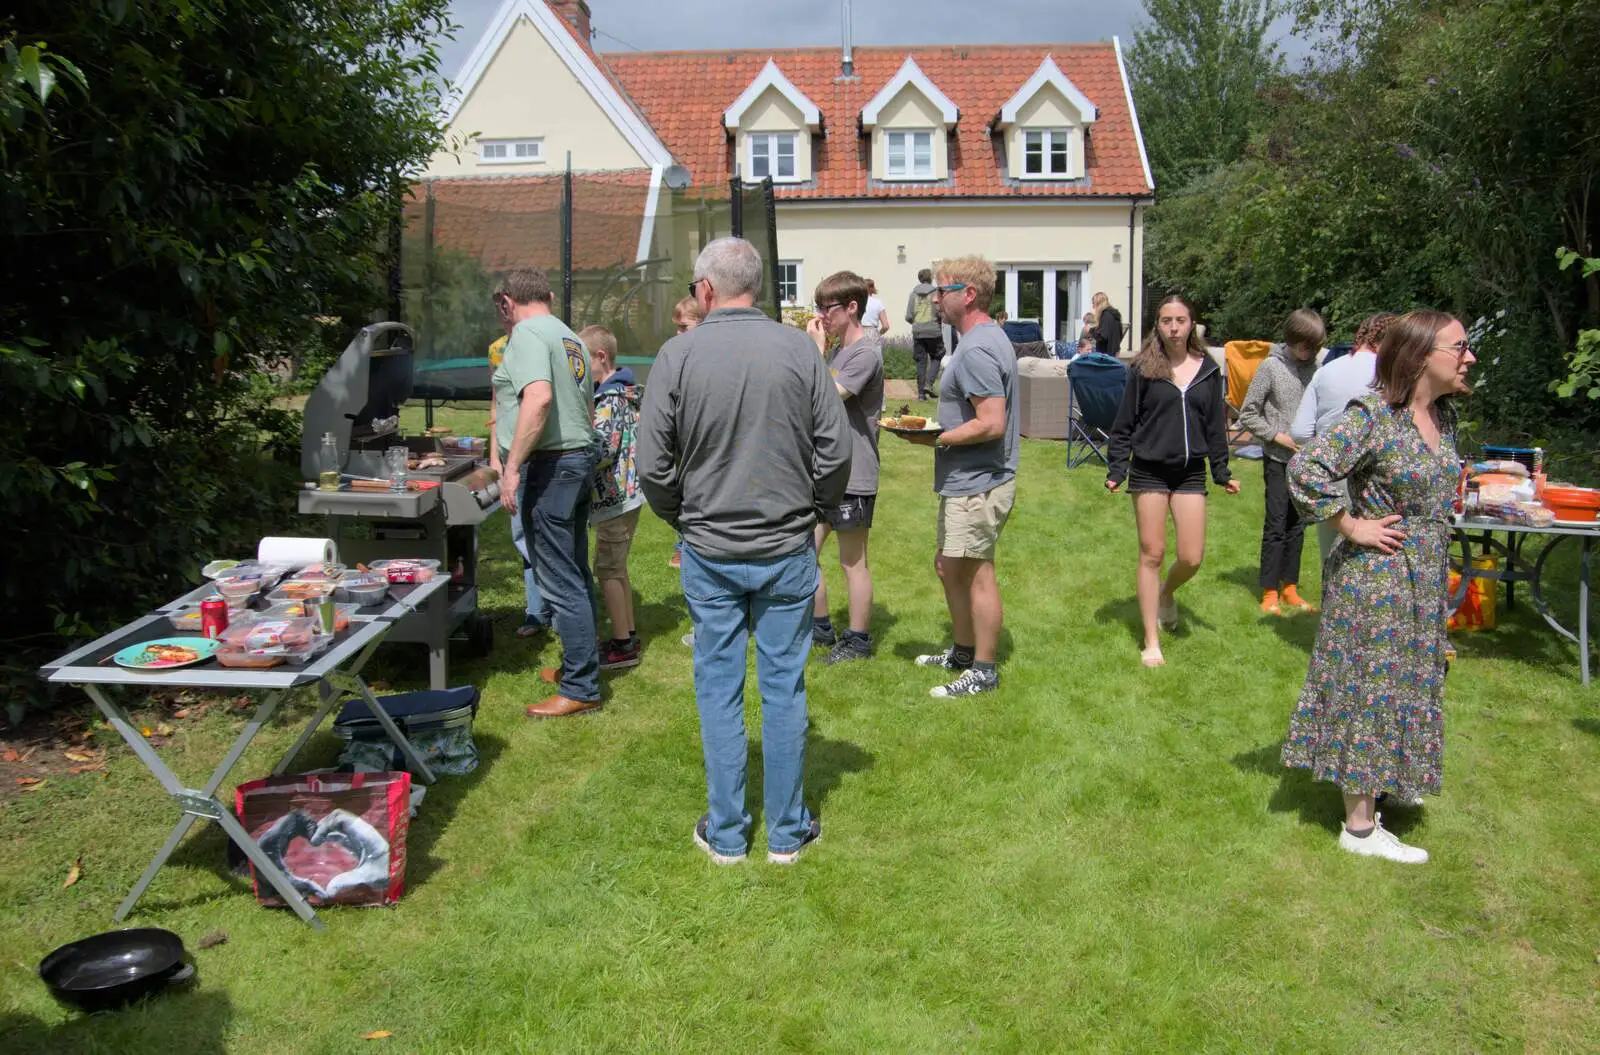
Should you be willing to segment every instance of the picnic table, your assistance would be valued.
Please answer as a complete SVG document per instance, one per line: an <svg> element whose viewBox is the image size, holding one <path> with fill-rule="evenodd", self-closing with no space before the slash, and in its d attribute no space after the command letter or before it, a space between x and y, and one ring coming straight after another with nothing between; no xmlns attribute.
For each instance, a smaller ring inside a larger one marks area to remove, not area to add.
<svg viewBox="0 0 1600 1055"><path fill-rule="evenodd" d="M321 701L286 754L273 766L272 775L282 775L336 706L352 694L363 701L421 780L432 784L433 773L379 703L360 673L394 624L423 605L449 582L449 576L438 576L426 584L392 587L389 600L356 611L328 649L303 665L286 665L265 669L225 668L210 662L171 670L127 670L106 662L123 648L172 635L168 614L184 603L210 595L207 585L41 667L40 674L50 682L81 687L183 813L167 839L112 917L119 922L128 915L197 819L218 823L254 866L258 877L268 882L301 918L318 930L324 926L312 908L238 821L231 806L216 794L249 745L291 691L316 685ZM127 688L138 694L157 689L209 689L266 694L202 788L188 788L173 774L112 693L116 688Z"/></svg>
<svg viewBox="0 0 1600 1055"><path fill-rule="evenodd" d="M1590 685L1589 604L1592 548L1600 536L1600 522L1579 525L1563 521L1548 527L1524 526L1486 518L1456 516L1453 535L1463 554L1459 583L1449 599L1452 612L1464 600L1472 578L1494 579L1507 583L1507 606L1513 603L1514 583L1527 582L1534 608L1557 633L1578 646L1582 685ZM1563 543L1576 538L1581 546L1579 558L1577 629L1570 629L1557 619L1544 595L1542 577L1549 558ZM1505 563L1502 569L1473 568L1473 546L1475 542L1481 556L1495 556ZM1547 540L1532 554L1525 553L1525 545L1540 536ZM1506 535L1505 541L1495 538L1496 533Z"/></svg>

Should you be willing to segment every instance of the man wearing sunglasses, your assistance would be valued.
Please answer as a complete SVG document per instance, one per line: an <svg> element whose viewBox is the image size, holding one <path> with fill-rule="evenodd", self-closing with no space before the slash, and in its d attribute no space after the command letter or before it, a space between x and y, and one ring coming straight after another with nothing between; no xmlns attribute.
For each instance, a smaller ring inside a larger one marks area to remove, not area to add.
<svg viewBox="0 0 1600 1055"><path fill-rule="evenodd" d="M1003 613L995 566L997 543L1013 505L1019 453L1016 356L1008 337L987 313L995 288L995 271L983 258L967 257L943 261L935 271L941 314L960 336L959 344L948 360L939 384L938 431L909 437L912 442L934 447L934 490L939 496L936 562L951 616L954 641L947 652L918 656L916 664L959 673L955 681L932 688L931 695L942 698L969 697L999 688L996 658Z"/></svg>

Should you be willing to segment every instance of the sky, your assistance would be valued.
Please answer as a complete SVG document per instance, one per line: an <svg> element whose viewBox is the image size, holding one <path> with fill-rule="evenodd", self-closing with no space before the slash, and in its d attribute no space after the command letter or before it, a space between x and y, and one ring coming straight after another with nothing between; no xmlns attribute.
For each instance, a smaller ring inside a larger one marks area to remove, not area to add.
<svg viewBox="0 0 1600 1055"><path fill-rule="evenodd" d="M1087 42L1121 36L1125 48L1143 12L1141 0L1008 0L987 4L964 0L853 0L854 43L859 46L958 43ZM841 1L835 0L588 0L596 33L593 44L600 51L752 48L839 45L841 38ZM501 0L453 0L452 15L459 28L455 39L442 46L443 72L453 79Z"/></svg>

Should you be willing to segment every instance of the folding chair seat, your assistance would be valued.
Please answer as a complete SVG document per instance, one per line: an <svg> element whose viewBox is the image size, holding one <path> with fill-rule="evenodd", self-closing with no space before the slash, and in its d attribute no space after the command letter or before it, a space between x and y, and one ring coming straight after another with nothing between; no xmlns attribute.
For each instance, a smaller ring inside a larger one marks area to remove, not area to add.
<svg viewBox="0 0 1600 1055"><path fill-rule="evenodd" d="M1229 420L1228 439L1230 444L1243 441L1249 434L1236 426L1236 419L1255 373L1270 352L1271 343L1266 341L1228 341L1224 346L1226 369L1226 400Z"/></svg>
<svg viewBox="0 0 1600 1055"><path fill-rule="evenodd" d="M1067 469L1075 468L1094 458L1108 465L1105 446L1120 407L1127 382L1127 367L1116 357L1099 353L1089 353L1073 358L1068 365L1068 412Z"/></svg>

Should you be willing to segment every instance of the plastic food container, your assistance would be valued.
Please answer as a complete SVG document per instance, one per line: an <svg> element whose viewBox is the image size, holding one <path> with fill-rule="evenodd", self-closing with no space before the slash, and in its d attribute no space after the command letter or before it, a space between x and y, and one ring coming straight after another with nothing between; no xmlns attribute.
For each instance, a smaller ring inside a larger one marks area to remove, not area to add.
<svg viewBox="0 0 1600 1055"><path fill-rule="evenodd" d="M319 562L307 566L293 573L292 578L297 581L325 581L342 579L346 570L342 564L327 562Z"/></svg>
<svg viewBox="0 0 1600 1055"><path fill-rule="evenodd" d="M335 590L334 584L326 580L312 581L290 580L282 584L276 589L267 594L267 600L275 604L280 602L318 600Z"/></svg>
<svg viewBox="0 0 1600 1055"><path fill-rule="evenodd" d="M252 652L237 646L224 646L215 653L215 658L222 667L241 669L267 669L282 664L288 658L281 653Z"/></svg>
<svg viewBox="0 0 1600 1055"><path fill-rule="evenodd" d="M260 577L228 577L215 580L214 586L231 608L241 607L257 594L264 582Z"/></svg>
<svg viewBox="0 0 1600 1055"><path fill-rule="evenodd" d="M229 626L222 634L220 639L225 646L235 646L250 651L309 647L314 645L316 634L316 620L309 618L286 618L282 619L259 619Z"/></svg>
<svg viewBox="0 0 1600 1055"><path fill-rule="evenodd" d="M286 601L274 605L261 614L260 619L265 621L288 619L316 619L315 604L309 611L306 602L294 601ZM335 632L341 632L348 627L352 616L360 605L346 603L335 605Z"/></svg>
<svg viewBox="0 0 1600 1055"><path fill-rule="evenodd" d="M345 579L340 584L337 594L339 599L360 606L368 606L382 603L388 591L389 583L387 576L379 573L373 573Z"/></svg>
<svg viewBox="0 0 1600 1055"><path fill-rule="evenodd" d="M383 573L390 584L410 584L430 582L440 566L440 561L431 559L398 559L374 562L369 569L375 573Z"/></svg>
<svg viewBox="0 0 1600 1055"><path fill-rule="evenodd" d="M1547 484L1541 495L1542 503L1553 512L1559 521L1593 522L1600 518L1600 490Z"/></svg>

